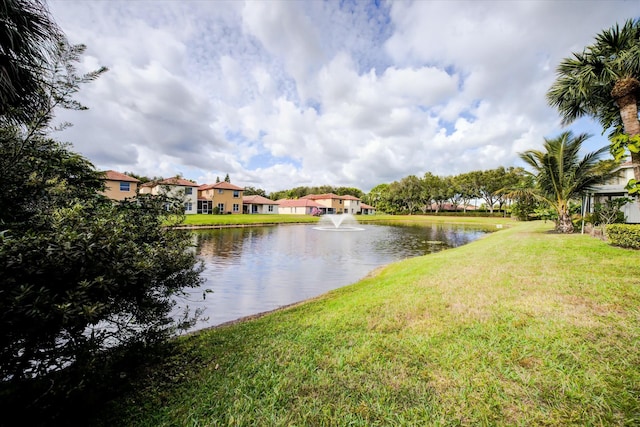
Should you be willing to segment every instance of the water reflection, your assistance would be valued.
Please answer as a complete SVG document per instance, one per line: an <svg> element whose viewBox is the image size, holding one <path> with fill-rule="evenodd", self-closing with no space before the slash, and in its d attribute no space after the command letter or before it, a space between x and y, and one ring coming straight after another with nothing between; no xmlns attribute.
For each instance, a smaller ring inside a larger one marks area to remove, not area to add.
<svg viewBox="0 0 640 427"><path fill-rule="evenodd" d="M467 243L482 236L486 231L474 228L441 224L434 224L429 226L363 225L364 231L355 233L346 232L340 233L315 230L312 225L287 225L194 231L199 253L205 264L205 283L199 288L192 291L189 304L193 308L204 307L207 321L199 323L196 328L216 325L250 315L274 309L309 298L357 281L379 266L402 259L426 254ZM203 302L202 295L205 289L213 290Z"/></svg>

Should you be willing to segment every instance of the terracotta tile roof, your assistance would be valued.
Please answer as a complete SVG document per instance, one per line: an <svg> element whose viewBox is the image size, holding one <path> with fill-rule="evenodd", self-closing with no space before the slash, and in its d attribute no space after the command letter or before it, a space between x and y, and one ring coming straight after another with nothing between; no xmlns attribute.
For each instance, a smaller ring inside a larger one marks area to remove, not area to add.
<svg viewBox="0 0 640 427"><path fill-rule="evenodd" d="M361 200L361 199L351 195L345 195L340 197L344 200Z"/></svg>
<svg viewBox="0 0 640 427"><path fill-rule="evenodd" d="M244 191L244 188L234 185L225 181L223 181L218 183L212 184L203 184L198 187L198 190L203 191L201 190L216 189L222 189L233 190Z"/></svg>
<svg viewBox="0 0 640 427"><path fill-rule="evenodd" d="M139 180L126 174L111 170L103 171L105 179L114 181L133 182L140 182Z"/></svg>
<svg viewBox="0 0 640 427"><path fill-rule="evenodd" d="M324 206L319 204L313 200L301 198L302 199L281 199L277 201L280 207L311 207L324 208Z"/></svg>
<svg viewBox="0 0 640 427"><path fill-rule="evenodd" d="M274 205L278 205L280 203L277 201L271 200L262 196L258 195L251 195L249 196L243 196L243 203L248 204Z"/></svg>
<svg viewBox="0 0 640 427"><path fill-rule="evenodd" d="M362 209L375 209L375 208L371 206L364 203L361 203L360 205Z"/></svg>

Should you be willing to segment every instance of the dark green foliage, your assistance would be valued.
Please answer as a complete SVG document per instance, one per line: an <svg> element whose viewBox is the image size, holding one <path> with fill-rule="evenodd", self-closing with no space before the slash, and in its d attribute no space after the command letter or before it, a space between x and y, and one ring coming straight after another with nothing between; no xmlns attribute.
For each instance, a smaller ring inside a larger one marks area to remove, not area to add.
<svg viewBox="0 0 640 427"><path fill-rule="evenodd" d="M624 224L610 224L606 226L606 234L609 241L612 245L628 248L636 249L640 249L640 225Z"/></svg>
<svg viewBox="0 0 640 427"><path fill-rule="evenodd" d="M19 415L24 425L33 425L28 417L47 407L55 409L68 395L89 392L88 387L113 377L106 367L132 353L141 355L194 320L187 311L179 320L174 304L185 288L197 286L201 269L188 233L165 227L183 221L182 202L165 197L147 196L121 202L111 201L99 193L104 189L103 177L88 160L48 136L56 108L86 109L73 98L82 83L90 82L104 72L105 68L82 75L76 75L75 65L85 46L70 46L57 31L38 34L28 59L35 85L20 86L24 96L33 97L35 103L6 105L4 100L10 88L4 80L6 67L20 66L20 57L7 56L13 40L4 36L17 28L14 22L0 16L0 61L0 80L3 99L0 110L0 327L0 410L6 419L13 419L6 411ZM33 19L49 20L40 2L4 0L0 5L0 15L16 7L28 18L30 12L44 14ZM120 369L126 373L136 365L126 363Z"/></svg>
<svg viewBox="0 0 640 427"><path fill-rule="evenodd" d="M198 285L199 281L196 259L187 234L162 227L168 219L180 220L176 213L164 209L171 200L160 197L146 197L115 203L96 193L103 187L99 175L88 161L52 140L35 138L24 142L6 130L0 148L0 163L5 179L0 182L1 202L0 266L3 283L0 294L0 376L3 380L45 374L71 363L83 363L109 346L139 342L153 342L164 338L174 330L169 314L173 305L173 297L185 287ZM17 145L21 145L19 158L8 155Z"/></svg>
<svg viewBox="0 0 640 427"><path fill-rule="evenodd" d="M0 5L0 117L13 123L29 121L42 109L43 103L42 95L44 82L42 78L43 64L47 63L54 54L57 44L64 40L61 31L51 19L44 3L38 0L1 0Z"/></svg>
<svg viewBox="0 0 640 427"><path fill-rule="evenodd" d="M615 198L616 199L606 200L604 204L600 203L595 204L594 208L594 212L590 215L589 222L595 225L603 225L615 223L624 223L626 219L624 213L620 209L625 205L633 201L633 199L625 197Z"/></svg>
<svg viewBox="0 0 640 427"><path fill-rule="evenodd" d="M586 46L582 52L574 52L570 57L563 59L557 68L557 78L547 93L548 103L557 108L563 119L563 124L568 124L583 116L591 116L599 121L604 130L621 128L623 124L620 114L620 108L612 92L617 83L627 78L640 79L640 19L629 19L621 26L615 25L597 35L593 44ZM640 97L633 101L640 102Z"/></svg>
<svg viewBox="0 0 640 427"><path fill-rule="evenodd" d="M539 204L535 199L531 198L523 198L516 202L511 206L511 210L512 216L518 220L523 221L527 221L537 219L539 218L536 212L536 208L538 208Z"/></svg>
<svg viewBox="0 0 640 427"><path fill-rule="evenodd" d="M243 194L243 195L247 196L254 195L259 195L263 197L267 197L266 191L262 189L249 186L250 187L245 187Z"/></svg>
<svg viewBox="0 0 640 427"><path fill-rule="evenodd" d="M530 166L532 170L531 174L535 179L536 189L529 193L552 207L557 213L556 231L564 233L572 233L574 228L571 219L570 204L571 200L578 197L595 185L604 182L611 174L612 163L605 167L598 161L599 157L607 151L607 147L587 154L581 158L580 151L583 142L590 137L586 133L574 137L571 131L567 131L552 139L545 139L544 150L529 150L520 154L521 159Z"/></svg>
<svg viewBox="0 0 640 427"><path fill-rule="evenodd" d="M335 187L327 185L311 187L303 186L271 193L269 197L270 199L275 200L287 198L288 199L296 199L312 194L325 194L332 193L340 196L351 195L355 197L362 198L365 194L360 190L353 187Z"/></svg>
<svg viewBox="0 0 640 427"><path fill-rule="evenodd" d="M0 229L7 227L14 229L27 229L49 220L50 210L56 206L64 206L74 199L84 199L94 197L97 191L102 190L104 183L99 174L88 161L81 156L68 150L66 146L49 138L36 136L24 140L24 135L17 126L0 128L0 173L3 178L0 182Z"/></svg>

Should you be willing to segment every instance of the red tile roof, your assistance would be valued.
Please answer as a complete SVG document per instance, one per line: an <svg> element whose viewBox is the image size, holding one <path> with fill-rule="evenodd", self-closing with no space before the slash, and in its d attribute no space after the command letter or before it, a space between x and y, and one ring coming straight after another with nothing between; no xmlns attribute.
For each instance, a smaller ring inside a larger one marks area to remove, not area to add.
<svg viewBox="0 0 640 427"><path fill-rule="evenodd" d="M262 196L258 195L251 195L249 196L243 196L243 203L248 204L274 205L278 205L280 203L277 201L271 200Z"/></svg>
<svg viewBox="0 0 640 427"><path fill-rule="evenodd" d="M222 189L233 190L244 191L244 188L234 185L225 181L223 181L218 183L212 184L203 184L199 186L198 190L203 191L201 190L216 189Z"/></svg>
<svg viewBox="0 0 640 427"><path fill-rule="evenodd" d="M133 182L140 182L139 180L135 178L125 174L116 171L110 170L108 170L103 172L105 179L114 181Z"/></svg>

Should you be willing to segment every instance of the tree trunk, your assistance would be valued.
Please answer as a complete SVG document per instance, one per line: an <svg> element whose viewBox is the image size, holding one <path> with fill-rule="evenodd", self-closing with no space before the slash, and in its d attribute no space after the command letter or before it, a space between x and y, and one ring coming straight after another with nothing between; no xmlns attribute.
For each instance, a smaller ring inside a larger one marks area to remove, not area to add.
<svg viewBox="0 0 640 427"><path fill-rule="evenodd" d="M620 110L620 114L624 129L625 134L632 137L640 134L640 121L638 117L637 98L636 94L640 86L640 82L633 78L628 78L617 81L611 93ZM635 153L631 152L631 161L633 165L634 177L636 181L640 181L640 153ZM637 202L640 203L640 198Z"/></svg>
<svg viewBox="0 0 640 427"><path fill-rule="evenodd" d="M556 226L556 230L560 233L573 233L574 229L572 221L568 211L558 212L559 216Z"/></svg>

